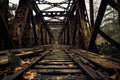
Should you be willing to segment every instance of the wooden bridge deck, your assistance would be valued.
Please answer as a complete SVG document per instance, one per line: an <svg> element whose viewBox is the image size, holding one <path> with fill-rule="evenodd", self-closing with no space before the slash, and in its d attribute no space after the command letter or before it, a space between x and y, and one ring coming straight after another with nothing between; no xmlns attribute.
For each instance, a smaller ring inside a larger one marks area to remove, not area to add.
<svg viewBox="0 0 120 80"><path fill-rule="evenodd" d="M20 77L18 76L21 75L28 74L25 72L29 69L38 76L34 76L34 80L39 79L37 80L43 79L54 80L58 79L63 80L83 80L83 79L87 80L91 79L96 80L108 79L108 80L112 77L118 73L119 73L120 68L120 64L119 60L114 60L104 56L96 54L96 53L89 52L85 50L79 49L72 49L67 46L61 45L57 45L51 46L53 45L46 45L48 46L44 46L44 48L41 48L37 47L33 49L32 48L28 49L11 50L11 52L18 53L16 52L20 52L16 55L22 55L18 57L22 57L23 56L23 52L25 53L24 56L27 56L22 59L26 59L24 58L38 57L39 58L32 62L28 65L21 68L24 68L20 70L15 72L15 75L14 73L10 75L4 77L6 78L10 78L10 80L16 80ZM2 55L2 52L9 52L7 51L2 51L1 53ZM4 65L7 61L3 61ZM4 59L6 60L8 58ZM1 65L3 65L2 63ZM34 54L36 55L33 55ZM42 57L39 57L40 56Z"/></svg>

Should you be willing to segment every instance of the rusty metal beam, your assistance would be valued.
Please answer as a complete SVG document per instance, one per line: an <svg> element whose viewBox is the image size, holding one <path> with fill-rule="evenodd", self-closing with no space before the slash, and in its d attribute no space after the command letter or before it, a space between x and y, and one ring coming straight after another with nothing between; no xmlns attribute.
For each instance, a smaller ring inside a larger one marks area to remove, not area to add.
<svg viewBox="0 0 120 80"><path fill-rule="evenodd" d="M76 8L76 6L77 0L74 0L69 11L70 11L69 15L73 14Z"/></svg>
<svg viewBox="0 0 120 80"><path fill-rule="evenodd" d="M60 43L64 44L64 31L65 27L64 26L59 34L58 39Z"/></svg>
<svg viewBox="0 0 120 80"><path fill-rule="evenodd" d="M33 2L33 8L36 13L41 19L42 25L44 25L44 27L48 32L50 36L50 38L51 36L53 40L54 39L52 33L49 28L46 22L42 16L42 14L38 6L34 0ZM44 44L43 42L42 44Z"/></svg>
<svg viewBox="0 0 120 80"><path fill-rule="evenodd" d="M14 39L17 40L18 40L19 47L22 47L22 42L25 40L22 40L24 35L24 28L26 27L27 21L29 14L30 8L29 4L31 3L31 0L29 1L20 0L19 3L19 5L17 9L13 23L13 30L12 34ZM29 5L26 5L27 4ZM18 45L17 44L17 46L18 46Z"/></svg>
<svg viewBox="0 0 120 80"><path fill-rule="evenodd" d="M32 4L34 12L35 10L36 15L38 15L41 19L42 22L44 22L44 17L43 19L42 14L38 6L34 0L33 0L33 4Z"/></svg>
<svg viewBox="0 0 120 80"><path fill-rule="evenodd" d="M116 49L120 50L120 44L112 39L106 34L102 31L100 30L98 31L101 36L108 41L114 46L115 46Z"/></svg>
<svg viewBox="0 0 120 80"><path fill-rule="evenodd" d="M58 21L63 22L63 19L59 19L61 18L58 16L52 16L51 18L45 21L46 22L50 22L54 19L56 19Z"/></svg>
<svg viewBox="0 0 120 80"><path fill-rule="evenodd" d="M80 27L78 27L78 39L79 37L78 47L84 49L85 47L85 43L84 38L80 29Z"/></svg>
<svg viewBox="0 0 120 80"><path fill-rule="evenodd" d="M8 7L9 1L10 0L3 0L2 6L1 7L1 11L5 14L2 16L4 16L6 23L7 25L8 23L8 16L9 12L8 14L9 5Z"/></svg>
<svg viewBox="0 0 120 80"><path fill-rule="evenodd" d="M77 16L75 16L75 25L73 35L72 41L72 45L75 46L76 44L76 38L77 26Z"/></svg>
<svg viewBox="0 0 120 80"><path fill-rule="evenodd" d="M62 9L67 10L68 6L67 8L63 6L60 5L65 4L66 4L66 1L68 4L72 4L71 3L70 1L72 0L69 0L67 1L66 0L62 2L57 3L53 3L45 0L41 1L38 1L37 5L38 4L46 4L50 5L50 6L42 10L45 10L43 11L51 9L55 7L61 8Z"/></svg>
<svg viewBox="0 0 120 80"><path fill-rule="evenodd" d="M60 4L54 4L56 5L51 5L51 6L44 9L42 10L45 11L51 9L55 7L56 7L66 10L67 8L60 6L62 4L58 5Z"/></svg>
<svg viewBox="0 0 120 80"><path fill-rule="evenodd" d="M106 0L102 0L100 6L97 17L96 19L94 28L91 29L93 30L89 44L88 50L93 51L94 51L95 46L95 42L97 35L99 29L104 15L107 5L107 1Z"/></svg>
<svg viewBox="0 0 120 80"><path fill-rule="evenodd" d="M14 48L14 46L13 41L8 32L9 32L7 28L8 28L8 26L5 19L3 14L1 10L0 11L0 23L1 25L0 30L0 34L2 34L0 37L2 37L4 38L4 48L6 49L10 49ZM0 38L0 39L1 39L2 38Z"/></svg>
<svg viewBox="0 0 120 80"><path fill-rule="evenodd" d="M67 26L66 30L67 28L67 43L65 44L69 45L70 43L70 32L69 21L67 21L66 28Z"/></svg>
<svg viewBox="0 0 120 80"><path fill-rule="evenodd" d="M47 39L48 35L47 37L47 31L45 31L45 44L49 44L47 43Z"/></svg>
<svg viewBox="0 0 120 80"><path fill-rule="evenodd" d="M64 38L63 41L64 39L63 44L66 44L66 35L65 28L63 34Z"/></svg>
<svg viewBox="0 0 120 80"><path fill-rule="evenodd" d="M89 45L89 41L90 33L89 24L88 26L89 22L89 21L87 17L87 15L88 17L87 12L85 4L85 1L83 0L79 0L79 3L78 1L76 8L77 6L77 12L76 13L78 16L78 20L80 21L79 24L81 28L81 32L85 43L85 45L84 49L87 49Z"/></svg>
<svg viewBox="0 0 120 80"><path fill-rule="evenodd" d="M91 27L94 27L94 11L93 4L93 0L89 0L89 3L90 7L89 5L90 9L90 19Z"/></svg>
<svg viewBox="0 0 120 80"><path fill-rule="evenodd" d="M109 5L113 8L120 13L119 4L118 4L113 0L106 0Z"/></svg>
<svg viewBox="0 0 120 80"><path fill-rule="evenodd" d="M64 22L56 21L50 21L46 22L48 25L64 25Z"/></svg>
<svg viewBox="0 0 120 80"><path fill-rule="evenodd" d="M27 17L26 25L23 32L22 37L22 45L21 43L22 47L26 48L32 45L33 41L31 35L32 35L30 31L31 31L30 18L30 14L28 18Z"/></svg>
<svg viewBox="0 0 120 80"><path fill-rule="evenodd" d="M40 32L41 34L40 33L41 37L41 44L43 45L44 44L43 37L43 24L41 24Z"/></svg>
<svg viewBox="0 0 120 80"><path fill-rule="evenodd" d="M77 19L78 27L77 25L78 29L78 36L79 40L78 43L78 47L81 48L85 49L85 42L83 33L82 29L82 25L80 21L81 20L80 15L78 12L78 9L76 14L77 14L78 21Z"/></svg>
<svg viewBox="0 0 120 80"><path fill-rule="evenodd" d="M36 47L38 44L38 37L37 36L35 24L33 15L33 11L31 10L30 12L32 25L34 35L35 45Z"/></svg>
<svg viewBox="0 0 120 80"><path fill-rule="evenodd" d="M52 39L49 35L49 44L52 44Z"/></svg>
<svg viewBox="0 0 120 80"><path fill-rule="evenodd" d="M38 0L37 4L51 4L49 5L58 4L69 4L69 1L71 0L67 0L66 2L66 0L61 2L55 3L56 2L52 3L54 2L50 2L43 0L39 1Z"/></svg>

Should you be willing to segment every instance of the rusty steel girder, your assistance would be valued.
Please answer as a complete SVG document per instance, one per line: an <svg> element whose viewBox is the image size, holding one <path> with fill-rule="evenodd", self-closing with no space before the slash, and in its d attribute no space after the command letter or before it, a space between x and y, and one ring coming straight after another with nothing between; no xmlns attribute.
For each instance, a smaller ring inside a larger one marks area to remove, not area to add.
<svg viewBox="0 0 120 80"><path fill-rule="evenodd" d="M119 43L118 43L112 39L104 33L100 31L100 27L103 17L105 13L106 8L108 4L116 10L117 10L119 14L120 12L119 11L119 7L117 3L113 0L102 0L100 5L98 13L97 18L95 22L95 24L91 31L92 31L92 35L90 40L88 50L93 51L95 50L95 41L98 33L102 35L100 36L104 36L102 37L104 38L112 44L119 50L120 50L120 46Z"/></svg>

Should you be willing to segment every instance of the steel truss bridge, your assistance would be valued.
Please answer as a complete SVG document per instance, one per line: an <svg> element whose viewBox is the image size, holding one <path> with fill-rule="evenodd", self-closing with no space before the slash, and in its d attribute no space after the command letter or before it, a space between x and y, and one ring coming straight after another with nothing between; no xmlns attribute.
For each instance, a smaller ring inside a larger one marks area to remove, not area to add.
<svg viewBox="0 0 120 80"><path fill-rule="evenodd" d="M64 0L60 1L44 0L19 0L19 1L18 5L14 4L8 0L1 0L0 3L0 50L12 50L28 48L32 48L31 51L36 47L47 45L47 46L55 44L58 44L58 46L65 46L61 48L60 48L60 52L58 51L60 54L62 50L64 54L65 53L68 53L66 55L74 59L74 57L76 58L75 63L83 69L83 72L87 73L87 74L91 79L96 80L103 80L105 76L101 73L97 72L100 74L98 75L102 75L102 79L97 79L98 77L95 78L96 74L88 70L81 65L77 59L72 52L76 53L80 51L75 49L77 48L86 53L88 52L92 53L93 52L97 53L96 42L97 37L98 33L101 36L118 50L120 51L120 44L109 36L104 32L100 29L104 15L108 5L112 7L114 10L118 12L119 24L120 26L120 0L103 0L99 1L100 5L98 8L98 11L95 20L94 9L94 0L89 0L88 4L90 5L88 6L87 6L85 0ZM51 49L47 47L45 47L46 49L42 51L47 51L47 48L49 52ZM79 54L75 54L80 56L81 55L86 59L85 55ZM116 62L120 65L118 60L113 60ZM95 66L96 66L103 63L97 63ZM82 58L83 62L87 61ZM7 5L12 3L12 6ZM86 8L89 7L89 12ZM15 13L13 14L10 13L14 11ZM54 53L54 49L52 49L53 54ZM120 73L119 71L120 67L118 69L118 73ZM89 72L93 73L92 74L91 76ZM58 75L60 74L56 72ZM110 65L105 64L108 66ZM51 51L50 54L52 54ZM64 55L65 54L61 55L64 56ZM109 60L108 63L110 63ZM57 52L56 50L55 53Z"/></svg>

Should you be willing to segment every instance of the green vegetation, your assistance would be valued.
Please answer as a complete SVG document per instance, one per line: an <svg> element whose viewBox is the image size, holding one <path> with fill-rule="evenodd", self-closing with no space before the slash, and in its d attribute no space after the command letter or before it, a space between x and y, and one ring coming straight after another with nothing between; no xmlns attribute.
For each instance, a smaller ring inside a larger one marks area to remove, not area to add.
<svg viewBox="0 0 120 80"><path fill-rule="evenodd" d="M120 43L120 28L119 21L118 12L114 10L114 9L109 6L108 6L106 10L106 12L103 19L102 24L100 29L114 40L119 43ZM120 55L119 57L120 52L120 51L119 51L112 45L104 39L99 35L97 37L96 44L98 45L99 53L100 54L109 55L107 56L118 58L120 59Z"/></svg>

